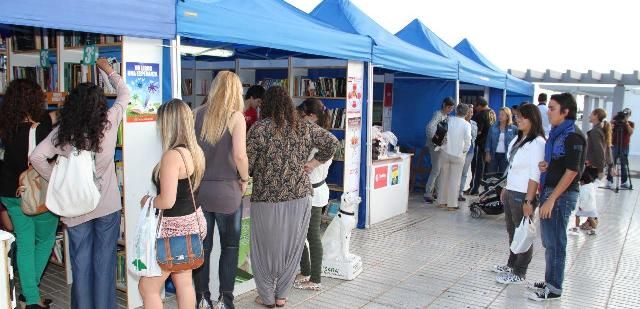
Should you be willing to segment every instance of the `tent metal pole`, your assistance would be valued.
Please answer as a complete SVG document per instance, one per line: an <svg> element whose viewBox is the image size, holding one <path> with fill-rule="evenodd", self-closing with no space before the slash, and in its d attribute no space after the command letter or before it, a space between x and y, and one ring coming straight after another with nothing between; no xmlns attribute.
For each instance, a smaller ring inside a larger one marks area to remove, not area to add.
<svg viewBox="0 0 640 309"><path fill-rule="evenodd" d="M178 34L175 39L171 41L171 73L172 97L182 99L181 84L181 61L180 54L179 49L180 51L180 37Z"/></svg>
<svg viewBox="0 0 640 309"><path fill-rule="evenodd" d="M367 80L368 84L367 99L367 135L366 174L366 210L367 212L366 217L365 228L370 228L371 216L371 188L372 184L370 182L372 171L372 133L373 119L372 121L373 113L373 98L374 76L374 67L371 62L367 62Z"/></svg>
<svg viewBox="0 0 640 309"><path fill-rule="evenodd" d="M460 103L460 81L458 80L456 80L455 89L455 100L456 104Z"/></svg>

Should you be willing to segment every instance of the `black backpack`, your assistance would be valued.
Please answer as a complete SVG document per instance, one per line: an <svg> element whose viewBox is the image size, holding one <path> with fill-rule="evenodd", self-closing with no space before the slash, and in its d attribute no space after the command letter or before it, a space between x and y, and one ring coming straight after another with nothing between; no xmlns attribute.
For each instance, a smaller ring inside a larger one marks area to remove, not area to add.
<svg viewBox="0 0 640 309"><path fill-rule="evenodd" d="M437 146L442 146L443 143L448 131L448 117L438 123L437 126L436 131L432 139L433 144Z"/></svg>

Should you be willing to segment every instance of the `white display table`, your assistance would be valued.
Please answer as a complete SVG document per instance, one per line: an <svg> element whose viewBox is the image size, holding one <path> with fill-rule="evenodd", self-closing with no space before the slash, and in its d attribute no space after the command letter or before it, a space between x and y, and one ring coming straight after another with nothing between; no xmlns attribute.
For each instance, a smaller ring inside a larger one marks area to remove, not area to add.
<svg viewBox="0 0 640 309"><path fill-rule="evenodd" d="M372 166L372 170L369 181L371 188L369 216L369 224L374 224L406 212L408 207L410 171L412 154L399 154L398 156L381 160L374 160Z"/></svg>

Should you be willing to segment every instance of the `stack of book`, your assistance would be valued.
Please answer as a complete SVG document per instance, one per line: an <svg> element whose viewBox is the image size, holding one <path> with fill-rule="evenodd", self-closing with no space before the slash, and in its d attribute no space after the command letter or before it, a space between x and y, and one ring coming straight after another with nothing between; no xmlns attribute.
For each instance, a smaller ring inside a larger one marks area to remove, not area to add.
<svg viewBox="0 0 640 309"><path fill-rule="evenodd" d="M344 129L345 127L346 117L345 108L338 108L334 109L328 109L329 118L330 120L332 130L333 129Z"/></svg>
<svg viewBox="0 0 640 309"><path fill-rule="evenodd" d="M295 76L294 94L297 96L340 97L346 97L346 78L338 78L320 77L314 80L304 76Z"/></svg>
<svg viewBox="0 0 640 309"><path fill-rule="evenodd" d="M34 67L23 67L17 66L13 67L13 73L14 79L19 79L21 78L30 80L39 84L44 91L49 91L53 92L57 91L57 85L58 73L57 64L52 64L50 68Z"/></svg>
<svg viewBox="0 0 640 309"><path fill-rule="evenodd" d="M87 44L114 44L122 42L122 37L113 35L104 35L92 33L79 32L71 31L67 31L64 35L64 46L72 48L75 47L81 47Z"/></svg>
<svg viewBox="0 0 640 309"><path fill-rule="evenodd" d="M284 89L288 91L288 79L276 79L267 78L257 83L265 88L265 90L270 88L274 86L280 86L284 88Z"/></svg>
<svg viewBox="0 0 640 309"><path fill-rule="evenodd" d="M200 91L198 95L203 96L207 96L208 94L210 85L210 81L205 79L204 80L200 80Z"/></svg>
<svg viewBox="0 0 640 309"><path fill-rule="evenodd" d="M182 95L185 96L191 96L193 93L193 79L189 78L184 78L182 84Z"/></svg>
<svg viewBox="0 0 640 309"><path fill-rule="evenodd" d="M30 51L39 50L46 47L50 49L56 48L57 44L56 35L56 31L46 31L39 28L27 27L14 27L12 39L13 51Z"/></svg>
<svg viewBox="0 0 640 309"><path fill-rule="evenodd" d="M99 74L97 66L92 65L93 73L90 77L94 78L90 81L94 83L103 89L105 95L117 95L117 90L113 87L109 81L104 78L103 74ZM121 63L115 60L109 63L112 68L117 74L121 75Z"/></svg>

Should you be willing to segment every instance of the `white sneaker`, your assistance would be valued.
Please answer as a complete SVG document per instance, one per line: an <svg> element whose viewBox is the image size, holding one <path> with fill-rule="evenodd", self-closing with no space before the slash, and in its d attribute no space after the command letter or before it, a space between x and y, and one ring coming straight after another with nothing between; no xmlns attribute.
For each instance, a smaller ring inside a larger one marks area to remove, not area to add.
<svg viewBox="0 0 640 309"><path fill-rule="evenodd" d="M510 272L500 273L496 278L497 283L508 284L521 284L525 283L525 280L519 276L514 274Z"/></svg>
<svg viewBox="0 0 640 309"><path fill-rule="evenodd" d="M613 187L614 185L612 181L607 181L606 185L605 187L609 189Z"/></svg>
<svg viewBox="0 0 640 309"><path fill-rule="evenodd" d="M499 274L504 273L509 273L512 271L511 267L510 267L506 265L494 265L491 270L494 272Z"/></svg>
<svg viewBox="0 0 640 309"><path fill-rule="evenodd" d="M630 185L629 181L627 181L622 184L621 185L622 188L628 189L630 186Z"/></svg>
<svg viewBox="0 0 640 309"><path fill-rule="evenodd" d="M550 292L548 288L545 288L545 289L534 292L530 294L528 298L531 300L536 301L545 301L556 300L561 299L561 295L560 295Z"/></svg>
<svg viewBox="0 0 640 309"><path fill-rule="evenodd" d="M535 291L540 290L542 290L546 288L546 283L543 281L540 281L536 282L527 282L527 288L528 288Z"/></svg>

